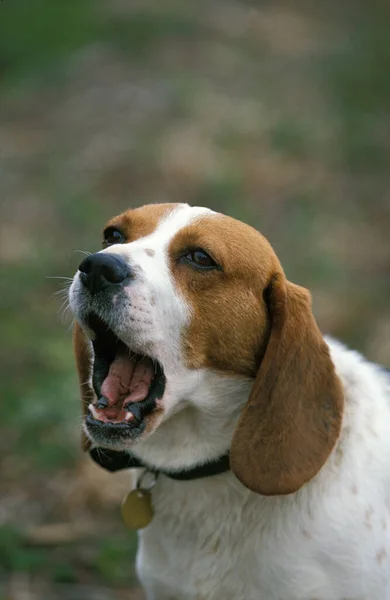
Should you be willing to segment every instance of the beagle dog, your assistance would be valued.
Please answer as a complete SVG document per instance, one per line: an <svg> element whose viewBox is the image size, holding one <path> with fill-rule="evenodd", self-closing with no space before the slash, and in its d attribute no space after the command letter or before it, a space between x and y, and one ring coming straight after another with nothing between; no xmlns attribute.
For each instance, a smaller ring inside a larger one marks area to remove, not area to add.
<svg viewBox="0 0 390 600"><path fill-rule="evenodd" d="M141 465L158 477L152 492L154 519L140 532L136 568L148 600L390 600L390 378L386 372L332 339L324 339L313 317L309 291L288 281L270 243L251 226L210 210L183 204L161 204L132 209L109 221L104 231L103 250L84 258L70 288L70 304L75 317L74 345L84 412L84 446L103 466L114 469Z"/></svg>

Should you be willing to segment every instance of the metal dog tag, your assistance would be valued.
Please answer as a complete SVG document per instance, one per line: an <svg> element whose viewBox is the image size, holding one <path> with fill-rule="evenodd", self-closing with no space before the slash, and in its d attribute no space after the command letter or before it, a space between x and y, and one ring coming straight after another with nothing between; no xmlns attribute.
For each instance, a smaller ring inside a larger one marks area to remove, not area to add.
<svg viewBox="0 0 390 600"><path fill-rule="evenodd" d="M152 520L154 515L151 492L143 489L135 489L130 492L127 495L124 499L121 509L122 518L124 522L129 528L138 530L147 526Z"/></svg>
<svg viewBox="0 0 390 600"><path fill-rule="evenodd" d="M137 482L137 488L129 492L122 502L121 512L123 521L129 528L138 530L144 528L152 521L154 514L151 490L154 486L156 482L158 473L146 470L142 474ZM152 474L153 478L149 485L146 487L141 484L147 474Z"/></svg>

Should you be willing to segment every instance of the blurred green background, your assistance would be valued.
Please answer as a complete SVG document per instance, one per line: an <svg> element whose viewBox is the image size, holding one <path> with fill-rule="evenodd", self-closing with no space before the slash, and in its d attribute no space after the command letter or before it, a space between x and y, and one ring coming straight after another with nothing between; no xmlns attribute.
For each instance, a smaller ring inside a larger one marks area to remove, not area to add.
<svg viewBox="0 0 390 600"><path fill-rule="evenodd" d="M155 201L184 201L207 206L245 220L261 230L272 242L290 279L313 290L315 312L321 328L366 353L369 358L390 367L390 111L390 5L386 2L257 1L83 0L1 0L0 5L0 193L1 294L0 545L0 598L6 600L109 600L142 598L133 573L135 539L121 524L118 513L119 500L129 486L128 474L106 475L79 452L80 412L71 348L70 317L63 313L61 290L73 274L82 258L80 251L100 249L100 231L106 219L127 208Z"/></svg>

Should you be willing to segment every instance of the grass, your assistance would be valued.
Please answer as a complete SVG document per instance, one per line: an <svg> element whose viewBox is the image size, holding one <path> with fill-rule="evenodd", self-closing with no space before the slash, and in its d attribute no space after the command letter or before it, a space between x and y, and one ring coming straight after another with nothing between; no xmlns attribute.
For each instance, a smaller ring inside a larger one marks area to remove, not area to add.
<svg viewBox="0 0 390 600"><path fill-rule="evenodd" d="M78 49L94 41L99 34L99 19L94 6L93 0L68 0L64 3L60 0L14 0L10 2L4 0L0 7L0 14L2 26L2 33L0 37L0 60L9 84L19 77L29 76L32 72L54 66L58 68L69 55Z"/></svg>
<svg viewBox="0 0 390 600"><path fill-rule="evenodd" d="M355 172L362 170L379 173L384 171L389 158L389 145L381 143L378 133L384 128L388 130L389 122L390 90L390 79L387 74L390 61L390 47L388 41L389 30L387 9L378 2L372 13L366 13L364 20L356 22L344 47L327 57L323 67L337 112L341 118L340 141L342 145L342 156L346 167Z"/></svg>
<svg viewBox="0 0 390 600"><path fill-rule="evenodd" d="M191 17L176 12L137 10L129 12L126 18L118 17L108 11L97 8L95 0L68 0L64 3L60 0L13 0L3 2L0 13L2 28L0 39L0 66L5 76L3 84L14 85L19 79L38 73L49 73L52 77L66 66L66 60L78 50L95 43L110 43L119 50L124 51L133 60L142 61L155 52L166 40L198 40L203 28Z"/></svg>
<svg viewBox="0 0 390 600"><path fill-rule="evenodd" d="M35 545L23 532L12 526L5 526L0 528L0 575L12 570L43 580L49 578L56 583L69 584L92 581L101 586L128 586L134 583L134 572L131 568L134 558L136 547L135 537L124 532L120 533L116 532L98 537L90 544L87 540L82 543L74 543L58 546L45 545L39 546Z"/></svg>

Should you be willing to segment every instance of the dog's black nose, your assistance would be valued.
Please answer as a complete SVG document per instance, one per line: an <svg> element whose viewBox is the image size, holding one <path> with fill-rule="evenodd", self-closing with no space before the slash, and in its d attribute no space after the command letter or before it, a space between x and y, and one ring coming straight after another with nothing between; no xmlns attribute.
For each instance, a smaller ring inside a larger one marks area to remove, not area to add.
<svg viewBox="0 0 390 600"><path fill-rule="evenodd" d="M79 265L80 277L81 281L89 290L93 294L100 291L106 287L121 284L131 275L131 270L124 260L119 255L98 252L89 256Z"/></svg>

